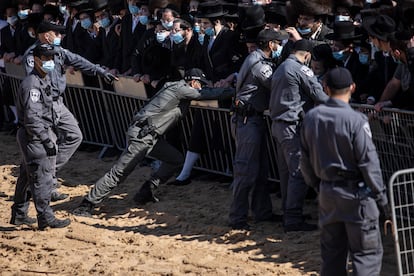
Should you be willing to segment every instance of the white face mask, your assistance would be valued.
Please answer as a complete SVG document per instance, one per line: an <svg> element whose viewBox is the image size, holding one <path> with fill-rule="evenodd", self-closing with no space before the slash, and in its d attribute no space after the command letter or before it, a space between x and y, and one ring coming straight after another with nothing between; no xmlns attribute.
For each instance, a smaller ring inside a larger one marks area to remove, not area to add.
<svg viewBox="0 0 414 276"><path fill-rule="evenodd" d="M16 25L18 21L18 17L16 16L10 16L12 17L7 17L7 23L12 26L15 26Z"/></svg>

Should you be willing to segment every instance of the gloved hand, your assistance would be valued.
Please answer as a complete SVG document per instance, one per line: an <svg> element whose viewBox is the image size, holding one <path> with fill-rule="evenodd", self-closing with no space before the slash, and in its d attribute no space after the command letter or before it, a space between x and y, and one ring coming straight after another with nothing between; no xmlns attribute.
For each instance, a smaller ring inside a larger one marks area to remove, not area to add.
<svg viewBox="0 0 414 276"><path fill-rule="evenodd" d="M385 222L387 220L391 220L392 218L390 205L388 203L384 205L380 205L378 206L379 208L381 213L383 214Z"/></svg>
<svg viewBox="0 0 414 276"><path fill-rule="evenodd" d="M42 143L45 149L47 156L53 156L57 155L57 150L55 144L49 139L46 140L42 142Z"/></svg>
<svg viewBox="0 0 414 276"><path fill-rule="evenodd" d="M103 76L104 77L104 81L109 84L112 84L114 80L119 80L116 76L109 72L105 72Z"/></svg>

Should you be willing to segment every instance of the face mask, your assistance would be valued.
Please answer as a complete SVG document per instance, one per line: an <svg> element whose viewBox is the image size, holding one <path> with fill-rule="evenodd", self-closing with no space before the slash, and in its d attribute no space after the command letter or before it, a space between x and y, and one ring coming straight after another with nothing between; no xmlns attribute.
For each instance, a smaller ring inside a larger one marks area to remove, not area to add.
<svg viewBox="0 0 414 276"><path fill-rule="evenodd" d="M138 14L140 10L138 6L129 4L128 7L130 13L134 15Z"/></svg>
<svg viewBox="0 0 414 276"><path fill-rule="evenodd" d="M148 22L148 16L139 16L139 21L142 25L146 25Z"/></svg>
<svg viewBox="0 0 414 276"><path fill-rule="evenodd" d="M61 38L59 37L55 37L53 41L53 45L56 46L60 46L61 42Z"/></svg>
<svg viewBox="0 0 414 276"><path fill-rule="evenodd" d="M110 24L110 19L107 17L104 18L100 20L99 21L100 26L104 28L107 28Z"/></svg>
<svg viewBox="0 0 414 276"><path fill-rule="evenodd" d="M18 21L18 17L16 16L11 16L13 17L8 17L7 19L7 23L12 26L15 26L16 25Z"/></svg>
<svg viewBox="0 0 414 276"><path fill-rule="evenodd" d="M165 41L165 40L168 35L168 33L166 32L158 32L160 33L156 33L156 38L159 43L161 43Z"/></svg>
<svg viewBox="0 0 414 276"><path fill-rule="evenodd" d="M303 29L301 28L297 28L297 30L301 35L305 35L311 33L312 29L311 31L311 28L307 28Z"/></svg>
<svg viewBox="0 0 414 276"><path fill-rule="evenodd" d="M209 36L214 36L215 34L215 32L213 28L211 27L210 27L205 30L205 34Z"/></svg>
<svg viewBox="0 0 414 276"><path fill-rule="evenodd" d="M272 51L272 58L274 59L279 58L282 52L283 48L284 47L279 45L276 51Z"/></svg>
<svg viewBox="0 0 414 276"><path fill-rule="evenodd" d="M92 25L92 23L90 19L88 18L84 18L86 19L83 19L79 22L81 22L81 27L85 29L89 29Z"/></svg>
<svg viewBox="0 0 414 276"><path fill-rule="evenodd" d="M370 4L374 2L371 0L368 0L364 1L368 4Z"/></svg>
<svg viewBox="0 0 414 276"><path fill-rule="evenodd" d="M173 21L168 22L162 21L162 26L167 29L170 30L173 26Z"/></svg>
<svg viewBox="0 0 414 276"><path fill-rule="evenodd" d="M203 34L199 34L198 39L199 42L202 46L204 42L204 39L205 35Z"/></svg>
<svg viewBox="0 0 414 276"><path fill-rule="evenodd" d="M201 26L197 25L193 27L193 31L197 33L201 32L200 31L200 27Z"/></svg>
<svg viewBox="0 0 414 276"><path fill-rule="evenodd" d="M343 61L345 58L344 52L343 50L341 51L336 51L332 53L334 58L339 61Z"/></svg>
<svg viewBox="0 0 414 276"><path fill-rule="evenodd" d="M68 11L66 6L59 6L59 9L60 13L64 15L68 15Z"/></svg>
<svg viewBox="0 0 414 276"><path fill-rule="evenodd" d="M176 44L178 44L184 41L184 38L181 33L176 33L172 35L173 42Z"/></svg>
<svg viewBox="0 0 414 276"><path fill-rule="evenodd" d="M351 21L351 20L350 16L339 15L335 17L335 20L336 22L341 21Z"/></svg>
<svg viewBox="0 0 414 276"><path fill-rule="evenodd" d="M47 73L48 73L54 70L55 66L55 64L53 60L49 60L47 61L42 61L42 70Z"/></svg>
<svg viewBox="0 0 414 276"><path fill-rule="evenodd" d="M26 10L22 10L18 11L18 17L21 19L26 19L28 17L29 13L29 9L24 9Z"/></svg>
<svg viewBox="0 0 414 276"><path fill-rule="evenodd" d="M368 64L369 56L367 55L369 54L361 53L358 55L360 63L366 65L364 64Z"/></svg>
<svg viewBox="0 0 414 276"><path fill-rule="evenodd" d="M29 31L28 30L28 35L32 38L36 38L35 34L33 33L35 32Z"/></svg>

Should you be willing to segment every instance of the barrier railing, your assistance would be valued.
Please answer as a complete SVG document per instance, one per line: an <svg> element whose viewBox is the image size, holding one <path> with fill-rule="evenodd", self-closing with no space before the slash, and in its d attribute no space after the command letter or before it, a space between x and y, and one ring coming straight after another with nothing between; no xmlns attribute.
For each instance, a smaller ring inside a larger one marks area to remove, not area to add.
<svg viewBox="0 0 414 276"><path fill-rule="evenodd" d="M395 245L398 270L398 275L402 276L409 275L414 275L414 169L405 169L397 172L393 174L389 182L390 200L393 224L393 233Z"/></svg>
<svg viewBox="0 0 414 276"><path fill-rule="evenodd" d="M129 124L134 111L139 109L145 102L141 85L135 84L139 91L135 91L134 83L129 79L124 83L120 80L123 91L110 91L99 88L84 87L79 85L68 83L65 99L66 104L78 120L84 136L84 143L103 146L104 148L115 147L121 150L125 149L125 132ZM354 108L358 109L369 117L373 137L380 159L385 181L387 181L395 171L413 167L414 151L414 112L392 109L386 109L377 113L372 106L364 105L353 105ZM232 159L235 151L234 142L230 133L230 115L229 110L219 108L191 106L187 116L179 124L181 139L181 149L184 153L188 147L195 111L201 113L205 138L206 150L196 164L196 168L207 171L229 176L232 176ZM269 180L278 181L278 174L276 160L276 147L274 141L271 137L271 120L267 115L268 133L267 147L269 153L270 165ZM9 74L0 74L2 81L10 81L12 92L17 94L20 78Z"/></svg>

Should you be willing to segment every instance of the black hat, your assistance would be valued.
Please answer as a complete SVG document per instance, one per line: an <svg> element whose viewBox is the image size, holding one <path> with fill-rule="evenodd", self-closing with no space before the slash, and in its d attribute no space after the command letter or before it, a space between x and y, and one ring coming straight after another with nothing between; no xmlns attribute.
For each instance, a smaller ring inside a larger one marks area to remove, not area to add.
<svg viewBox="0 0 414 276"><path fill-rule="evenodd" d="M274 23L278 24L282 26L286 26L287 24L287 18L286 3L281 1L272 1L271 3L265 6L265 19L266 23Z"/></svg>
<svg viewBox="0 0 414 276"><path fill-rule="evenodd" d="M326 15L331 14L332 2L331 0L290 0L290 4L292 9L296 14L303 15L309 15L313 16Z"/></svg>
<svg viewBox="0 0 414 276"><path fill-rule="evenodd" d="M395 31L396 25L394 20L390 17L386 15L379 15L377 16L372 16L364 18L363 19L362 25L369 35L377 38L383 41L388 41L388 36Z"/></svg>
<svg viewBox="0 0 414 276"><path fill-rule="evenodd" d="M39 25L43 20L43 14L41 13L30 13L28 16L27 21L27 25L28 27L32 27L36 31Z"/></svg>
<svg viewBox="0 0 414 276"><path fill-rule="evenodd" d="M69 6L73 8L79 9L79 7L83 5L88 4L88 0L78 0L80 1L69 2Z"/></svg>
<svg viewBox="0 0 414 276"><path fill-rule="evenodd" d="M89 3L92 8L94 11L95 12L105 9L108 7L108 0L90 0Z"/></svg>
<svg viewBox="0 0 414 276"><path fill-rule="evenodd" d="M65 32L65 26L61 25L59 25L53 22L48 22L44 21L40 23L37 29L37 32L38 34L43 33L50 32L48 31L53 31L61 33Z"/></svg>
<svg viewBox="0 0 414 276"><path fill-rule="evenodd" d="M49 57L55 55L57 52L54 46L46 43L42 44L40 44L36 46L33 50L33 56L38 57L44 56Z"/></svg>
<svg viewBox="0 0 414 276"><path fill-rule="evenodd" d="M199 13L198 17L205 18L211 18L220 17L226 15L228 12L223 9L223 5L220 3L216 1L210 1L202 3L198 6Z"/></svg>
<svg viewBox="0 0 414 276"><path fill-rule="evenodd" d="M352 76L349 70L343 67L337 67L335 68L334 68L329 71L328 72L325 77L326 84L329 88L334 89L343 89L349 87L350 85L354 83Z"/></svg>
<svg viewBox="0 0 414 276"><path fill-rule="evenodd" d="M245 16L243 21L242 22L241 26L242 30L249 30L257 28L261 28L265 26L265 16L264 9L259 5L253 5L255 6L248 7L245 11Z"/></svg>
<svg viewBox="0 0 414 276"><path fill-rule="evenodd" d="M189 81L193 80L197 80L205 84L209 84L209 82L206 78L206 77L202 70L198 68L194 68L187 70L185 73L184 80Z"/></svg>
<svg viewBox="0 0 414 276"><path fill-rule="evenodd" d="M282 41L286 39L288 39L289 36L287 32L283 31L276 31L272 29L264 29L258 33L257 38L256 37L257 42L266 42L275 40Z"/></svg>
<svg viewBox="0 0 414 276"><path fill-rule="evenodd" d="M336 41L343 40L351 40L362 37L362 34L356 34L355 29L356 31L356 26L350 21L336 21L333 26L334 32L329 34L325 35L325 39L332 40L338 40Z"/></svg>
<svg viewBox="0 0 414 276"><path fill-rule="evenodd" d="M239 18L238 7L239 6L235 3L230 3L224 2L223 5L223 9L228 13L223 17L232 19L236 18Z"/></svg>
<svg viewBox="0 0 414 276"><path fill-rule="evenodd" d="M300 39L302 40L298 40L294 43L293 48L294 51L301 51L312 52L313 47L313 43L310 40L306 39Z"/></svg>

